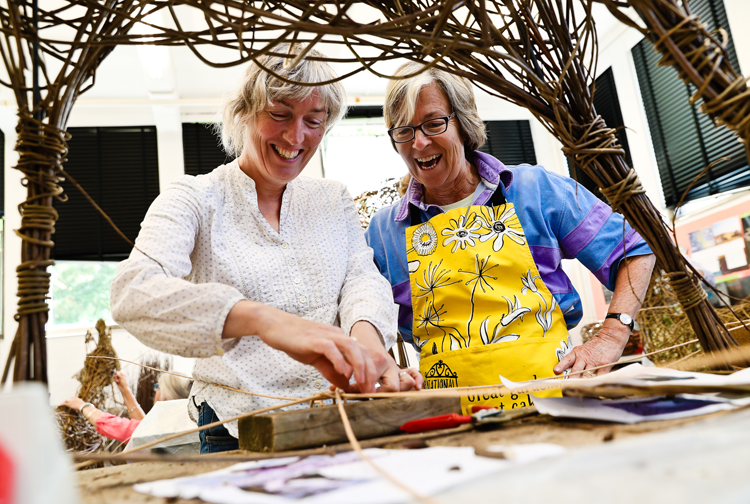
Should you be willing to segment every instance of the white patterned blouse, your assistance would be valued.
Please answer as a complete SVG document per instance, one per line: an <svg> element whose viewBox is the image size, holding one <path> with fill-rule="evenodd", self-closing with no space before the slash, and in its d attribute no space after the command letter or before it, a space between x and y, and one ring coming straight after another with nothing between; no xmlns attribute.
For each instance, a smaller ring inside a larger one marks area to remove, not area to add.
<svg viewBox="0 0 750 504"><path fill-rule="evenodd" d="M197 358L193 373L195 380L189 403L190 417L197 421L197 404L206 401L222 419L280 403L279 401L226 390L208 383L215 383L269 395L305 398L330 386L315 368L305 365L272 348L253 335L222 341L223 324L230 309L241 299L257 301L312 321L340 326L347 335L356 321L369 321L380 331L388 349L396 339L396 312L389 284L374 266L372 250L366 245L354 203L343 184L334 181L299 177L288 184L282 198L279 232L274 230L259 211L254 180L241 171L236 160L200 177L185 176L173 184L154 201L144 221L135 245L149 257L134 249L129 258L120 264L110 290L113 319L147 345L163 352ZM237 421L225 425L233 436L238 437Z"/></svg>

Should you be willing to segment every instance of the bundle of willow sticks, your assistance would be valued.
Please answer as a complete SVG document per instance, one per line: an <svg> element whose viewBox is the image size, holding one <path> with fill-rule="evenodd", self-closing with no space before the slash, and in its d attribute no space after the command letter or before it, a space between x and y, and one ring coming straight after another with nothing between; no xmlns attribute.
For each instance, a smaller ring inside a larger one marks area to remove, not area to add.
<svg viewBox="0 0 750 504"><path fill-rule="evenodd" d="M121 368L111 341L111 329L107 327L104 321L100 319L95 326L99 335L94 349L88 353L83 369L74 377L81 383L76 395L84 401L91 403L99 409L104 410L106 402L113 397L113 378L116 371ZM82 414L65 406L58 406L55 411L66 450L81 453L97 453L109 451L113 444L102 437L95 428ZM94 341L94 336L88 330L85 341L87 345ZM96 357L110 357L104 360Z"/></svg>

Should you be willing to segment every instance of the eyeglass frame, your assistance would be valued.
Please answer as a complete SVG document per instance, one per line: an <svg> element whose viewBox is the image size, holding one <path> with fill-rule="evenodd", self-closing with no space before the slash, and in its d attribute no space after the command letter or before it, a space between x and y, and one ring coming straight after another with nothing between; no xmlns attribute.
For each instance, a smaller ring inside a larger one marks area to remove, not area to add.
<svg viewBox="0 0 750 504"><path fill-rule="evenodd" d="M456 115L455 111L447 116L433 117L416 126L402 126L390 128L388 131L388 135L394 143L399 144L407 143L413 141L416 136L416 130L419 129L425 136L432 137L441 135L447 131L450 119L454 118ZM445 130L439 133L429 134L423 130L423 125L427 123L440 119L445 120ZM393 138L392 133L394 130L409 128L412 132L412 137L408 140L398 141Z"/></svg>

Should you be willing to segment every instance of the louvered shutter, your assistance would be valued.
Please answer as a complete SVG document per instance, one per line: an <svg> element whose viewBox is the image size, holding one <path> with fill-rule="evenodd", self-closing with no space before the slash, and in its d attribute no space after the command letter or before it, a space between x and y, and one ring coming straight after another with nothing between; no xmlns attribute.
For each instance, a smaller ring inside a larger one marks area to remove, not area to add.
<svg viewBox="0 0 750 504"><path fill-rule="evenodd" d="M632 49L632 53L646 112L667 206L674 207L692 182L710 162L724 156L731 156L731 161L718 164L699 180L685 197L687 201L750 185L750 167L743 147L732 132L723 126L717 128L706 115L699 111L702 100L691 106L687 100L695 91L695 86L683 84L674 68L657 67L660 56L649 41L644 39ZM689 4L692 12L698 15L711 32L720 27L725 29L729 35L727 50L729 59L739 72L739 67L722 0L691 0Z"/></svg>
<svg viewBox="0 0 750 504"><path fill-rule="evenodd" d="M507 165L516 165L525 163L535 165L536 159L533 140L529 120L510 120L506 121L491 121L485 122L487 130L487 141L478 150L492 155Z"/></svg>
<svg viewBox="0 0 750 504"><path fill-rule="evenodd" d="M183 123L182 128L185 173L191 175L207 174L217 167L231 161L224 151L219 137L214 134L213 129L214 124L200 123Z"/></svg>
<svg viewBox="0 0 750 504"><path fill-rule="evenodd" d="M0 156L0 169L3 176L0 177L0 217L4 216L4 185L5 163L4 165L5 157L4 155L5 151L5 139L4 132L0 129L0 153L3 153Z"/></svg>
<svg viewBox="0 0 750 504"><path fill-rule="evenodd" d="M159 192L157 142L156 127L68 128L73 138L68 142L69 152L65 168L111 218L127 237L134 241L147 210ZM56 259L71 260L117 261L125 259L132 249L109 225L71 182L63 181L62 186L68 198L67 202L53 201L59 216L53 239L55 243L53 254Z"/></svg>

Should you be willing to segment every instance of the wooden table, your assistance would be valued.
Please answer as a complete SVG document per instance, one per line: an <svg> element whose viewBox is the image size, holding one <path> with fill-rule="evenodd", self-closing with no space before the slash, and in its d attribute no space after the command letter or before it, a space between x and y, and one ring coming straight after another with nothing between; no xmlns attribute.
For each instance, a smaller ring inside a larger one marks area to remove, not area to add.
<svg viewBox="0 0 750 504"><path fill-rule="evenodd" d="M686 419L624 425L556 419L543 415L515 420L498 430L482 432L465 430L430 439L390 442L384 448L412 448L422 446L471 446L482 448L492 444L555 443L571 449L566 455L506 470L436 496L442 503L485 502L579 504L592 502L685 503L750 502L750 477L746 476L750 465L750 408ZM204 462L138 463L78 472L82 502L94 504L145 503L164 503L165 499L152 497L135 492L131 486L136 483L198 474L226 467L235 462L215 462L207 455ZM183 503L200 501L177 499L168 502Z"/></svg>

